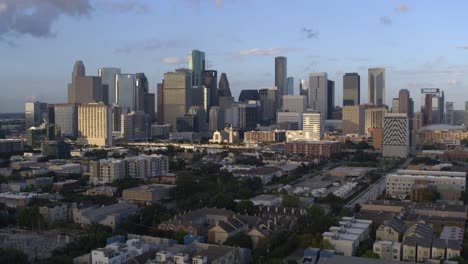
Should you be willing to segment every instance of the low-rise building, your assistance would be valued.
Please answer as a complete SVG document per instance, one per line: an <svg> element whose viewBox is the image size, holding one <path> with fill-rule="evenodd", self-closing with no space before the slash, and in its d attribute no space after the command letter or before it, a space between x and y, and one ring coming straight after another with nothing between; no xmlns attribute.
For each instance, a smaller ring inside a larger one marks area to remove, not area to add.
<svg viewBox="0 0 468 264"><path fill-rule="evenodd" d="M257 177L261 179L263 184L267 184L271 182L272 181L274 177L281 177L282 175L282 171L280 168L269 166L264 166L262 167L258 167L247 170L233 170L232 172L235 178L236 177L246 177L253 178Z"/></svg>
<svg viewBox="0 0 468 264"><path fill-rule="evenodd" d="M239 233L248 231L248 225L246 221L242 217L234 216L229 218L225 221L220 221L213 227L208 231L208 242L215 244L222 244L229 238Z"/></svg>
<svg viewBox="0 0 468 264"><path fill-rule="evenodd" d="M65 181L53 183L52 190L57 191L72 191L79 188L80 186L80 184L78 180L65 180Z"/></svg>
<svg viewBox="0 0 468 264"><path fill-rule="evenodd" d="M129 239L126 243L116 242L108 245L104 248L100 248L96 249L91 252L91 264L122 264L134 257L142 254L149 251L150 247L148 244L144 243L137 239Z"/></svg>
<svg viewBox="0 0 468 264"><path fill-rule="evenodd" d="M124 164L122 160L112 159L102 159L98 161L90 161L90 182L94 185L108 184L120 179L123 179L125 174L125 169Z"/></svg>
<svg viewBox="0 0 468 264"><path fill-rule="evenodd" d="M47 195L47 194L30 193L20 192L3 192L5 193L0 193L0 203L4 203L7 206L11 208L15 208L27 206L32 198L37 197L39 198L48 196Z"/></svg>
<svg viewBox="0 0 468 264"><path fill-rule="evenodd" d="M76 208L72 208L72 214L74 223L85 225L90 225L98 223L115 229L121 222L123 220L137 212L138 208L135 204L130 203L126 202L118 203L106 206L98 207Z"/></svg>
<svg viewBox="0 0 468 264"><path fill-rule="evenodd" d="M376 241L373 245L373 252L379 255L381 260L382 259L393 261L399 261L401 260L402 248L402 244L396 241Z"/></svg>
<svg viewBox="0 0 468 264"><path fill-rule="evenodd" d="M54 203L39 207L39 212L47 223L53 223L61 221L67 222L70 218L70 212L69 207L67 204L63 203Z"/></svg>
<svg viewBox="0 0 468 264"><path fill-rule="evenodd" d="M282 201L282 197L277 195L263 194L261 195L260 195L250 199L251 202L256 206L260 205L265 206L278 206L280 205Z"/></svg>
<svg viewBox="0 0 468 264"><path fill-rule="evenodd" d="M48 169L58 175L67 177L71 175L81 175L82 171L81 164L75 163L65 163L67 164L60 165L56 165L54 164L49 166Z"/></svg>
<svg viewBox="0 0 468 264"><path fill-rule="evenodd" d="M244 133L244 143L258 143L263 142L261 143L274 142L282 142L286 140L286 135L284 130L276 130L272 131L249 131Z"/></svg>
<svg viewBox="0 0 468 264"><path fill-rule="evenodd" d="M131 201L139 203L151 203L155 202L160 201L170 196L171 189L175 188L175 185L157 184L151 184L147 185L142 185L135 187L123 190L122 197L123 200Z"/></svg>
<svg viewBox="0 0 468 264"><path fill-rule="evenodd" d="M373 224L371 220L356 219L352 217L343 217L339 222L339 226L334 226L330 227L329 231L322 234L323 238L329 242L333 245L337 253L340 253L346 256L353 256L355 253L359 245L359 243L368 238L369 238L370 225Z"/></svg>
<svg viewBox="0 0 468 264"><path fill-rule="evenodd" d="M382 224L380 225L376 231L376 240L381 241L392 241L397 242L401 241L403 235L405 230L405 226L403 221L396 217L392 217L392 218L386 221Z"/></svg>
<svg viewBox="0 0 468 264"><path fill-rule="evenodd" d="M86 195L91 196L93 196L102 195L111 197L116 195L117 193L118 188L117 187L107 186L97 186L97 187L90 189L89 188L86 192Z"/></svg>
<svg viewBox="0 0 468 264"><path fill-rule="evenodd" d="M341 153L341 143L336 141L293 141L285 143L285 152L288 154L299 154L303 155L307 157L318 158L325 158L329 159L335 154Z"/></svg>

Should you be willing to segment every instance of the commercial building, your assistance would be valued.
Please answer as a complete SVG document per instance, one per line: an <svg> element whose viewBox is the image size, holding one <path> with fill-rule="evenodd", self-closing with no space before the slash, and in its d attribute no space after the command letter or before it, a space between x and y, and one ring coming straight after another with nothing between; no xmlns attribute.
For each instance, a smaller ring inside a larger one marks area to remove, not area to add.
<svg viewBox="0 0 468 264"><path fill-rule="evenodd" d="M364 106L360 105L356 105L354 106L344 106L342 113L342 130L344 135L351 134L364 135L365 117L365 113Z"/></svg>
<svg viewBox="0 0 468 264"><path fill-rule="evenodd" d="M294 95L294 77L288 77L287 80L287 95Z"/></svg>
<svg viewBox="0 0 468 264"><path fill-rule="evenodd" d="M43 122L47 115L47 103L36 101L34 102L29 102L25 103L25 128L27 129L31 127L35 127L41 125Z"/></svg>
<svg viewBox="0 0 468 264"><path fill-rule="evenodd" d="M171 131L171 126L168 124L164 125L155 124L151 125L151 138L165 138L169 137L170 129Z"/></svg>
<svg viewBox="0 0 468 264"><path fill-rule="evenodd" d="M358 73L346 73L343 77L343 106L349 106L360 105L360 77Z"/></svg>
<svg viewBox="0 0 468 264"><path fill-rule="evenodd" d="M72 82L68 86L68 103L79 104L85 104L103 101L103 94L102 78L95 76L85 76L85 69L83 64L81 61L77 61L74 66L72 77Z"/></svg>
<svg viewBox="0 0 468 264"><path fill-rule="evenodd" d="M445 101L445 97L444 92L437 88L421 88L421 111L424 116L424 125L439 124L444 124L443 120L445 115L444 113Z"/></svg>
<svg viewBox="0 0 468 264"><path fill-rule="evenodd" d="M336 141L292 141L285 143L285 152L288 154L299 154L303 155L307 157L316 158L325 158L329 159L335 154L341 153L341 143Z"/></svg>
<svg viewBox="0 0 468 264"><path fill-rule="evenodd" d="M91 104L81 105L78 108L78 144L85 145L112 146L112 115L111 108L103 103L89 103Z"/></svg>
<svg viewBox="0 0 468 264"><path fill-rule="evenodd" d="M280 57L275 57L275 86L278 89L276 102L281 103L281 97L288 94L287 91L287 59L286 57L278 56Z"/></svg>
<svg viewBox="0 0 468 264"><path fill-rule="evenodd" d="M55 124L58 128L60 132L62 137L67 137L76 138L78 131L78 113L77 108L78 108L76 104L55 104L54 108L55 114Z"/></svg>
<svg viewBox="0 0 468 264"><path fill-rule="evenodd" d="M365 118L364 133L369 134L370 134L373 129L375 129L379 128L383 129L384 125L384 117L387 113L387 109L383 107L370 107L365 109Z"/></svg>
<svg viewBox="0 0 468 264"><path fill-rule="evenodd" d="M62 140L47 140L42 142L41 147L41 152L42 156L47 157L54 159L66 159L70 157L70 145Z"/></svg>
<svg viewBox="0 0 468 264"><path fill-rule="evenodd" d="M0 139L0 153L5 154L5 153L9 154L13 154L22 152L23 150L23 140L21 139Z"/></svg>
<svg viewBox="0 0 468 264"><path fill-rule="evenodd" d="M257 127L258 119L258 106L256 102L257 101L250 101L247 103L243 103L239 104L238 108L239 114L238 113L239 123L239 129L242 130L252 130L256 128Z"/></svg>
<svg viewBox="0 0 468 264"><path fill-rule="evenodd" d="M282 142L286 140L286 134L284 130L283 131L277 130L273 130L275 131L249 131L244 133L244 143L258 143L277 142Z"/></svg>
<svg viewBox="0 0 468 264"><path fill-rule="evenodd" d="M466 181L466 172L434 171L404 170L399 170L395 173L391 173L386 176L386 190L388 194L396 196L405 196L410 195L413 185L418 184L427 184L435 187L437 192L441 193L441 198L454 195L454 196L459 197L462 191L465 191ZM450 198L454 200L454 197Z"/></svg>
<svg viewBox="0 0 468 264"><path fill-rule="evenodd" d="M155 184L149 185L143 185L123 190L122 195L123 200L135 202L144 204L157 202L169 197L171 189L175 188L175 185Z"/></svg>
<svg viewBox="0 0 468 264"><path fill-rule="evenodd" d="M416 132L415 139L415 145L433 144L435 142L443 142L443 141L456 139L457 140L461 140L468 137L468 131L466 131L464 126L439 125L433 125L427 126L422 128Z"/></svg>
<svg viewBox="0 0 468 264"><path fill-rule="evenodd" d="M206 110L206 112L210 111L211 107L213 106L217 106L219 105L218 94L218 86L217 71L213 70L204 70L202 73L202 86L205 86L209 91L210 95L210 99L209 100L210 104Z"/></svg>
<svg viewBox="0 0 468 264"><path fill-rule="evenodd" d="M279 107L278 106L279 102L275 101L277 100L277 95L278 91L276 87L266 87L268 88L263 88L259 89L259 94L261 105L260 104L262 120L264 121L275 122L276 118L276 113Z"/></svg>
<svg viewBox="0 0 468 264"><path fill-rule="evenodd" d="M333 119L333 112L335 108L335 82L330 80L328 80L327 83L327 116L324 117L324 119Z"/></svg>
<svg viewBox="0 0 468 264"><path fill-rule="evenodd" d="M205 53L201 51L197 50L191 50L189 56L189 69L193 72L192 79L192 85L195 86L201 86L202 84L202 73L205 69L206 65L205 57Z"/></svg>
<svg viewBox="0 0 468 264"><path fill-rule="evenodd" d="M164 77L163 90L163 102L164 124L170 124L174 130L176 126L176 118L184 115L189 109L191 100L192 80L192 71L185 69L179 69L174 72L169 72L165 73Z"/></svg>
<svg viewBox="0 0 468 264"><path fill-rule="evenodd" d="M368 71L368 88L369 90L368 95L369 97L368 101L369 103L377 106L381 106L385 105L385 69L383 68L369 68Z"/></svg>
<svg viewBox="0 0 468 264"><path fill-rule="evenodd" d="M351 256L355 255L355 254L360 242L364 241L365 239L369 238L370 227L373 221L370 220L356 219L353 217L343 217L339 222L339 226L334 226L330 227L329 231L322 234L324 240L326 240L331 243L334 247L335 251L344 255L345 256Z"/></svg>
<svg viewBox="0 0 468 264"><path fill-rule="evenodd" d="M121 73L121 68L103 67L98 69L98 76L101 77L103 87L107 85L107 100L105 97L103 101L107 104L112 105L113 103L117 103L116 90L116 75Z"/></svg>
<svg viewBox="0 0 468 264"><path fill-rule="evenodd" d="M307 100L306 96L302 95L286 95L282 97L283 104L282 102L282 111L285 112L290 112L303 113L307 111Z"/></svg>
<svg viewBox="0 0 468 264"><path fill-rule="evenodd" d="M312 109L320 112L325 120L328 115L328 105L327 107L328 99L328 80L327 73L311 73L309 77L309 84L308 107Z"/></svg>
<svg viewBox="0 0 468 264"><path fill-rule="evenodd" d="M318 112L307 112L302 114L302 130L305 134L306 140L319 140L323 139L324 119L325 116L322 113Z"/></svg>
<svg viewBox="0 0 468 264"><path fill-rule="evenodd" d="M282 126L287 126L287 129L295 130L302 129L302 112L277 112L277 117L276 124L283 129L284 127Z"/></svg>
<svg viewBox="0 0 468 264"><path fill-rule="evenodd" d="M407 158L409 154L409 127L408 118L406 114L396 113L398 114L387 113L384 118L383 138L382 145L383 152L383 157L388 157Z"/></svg>
<svg viewBox="0 0 468 264"><path fill-rule="evenodd" d="M217 106L213 106L210 108L209 117L209 131L213 132L222 130L225 126L225 110Z"/></svg>

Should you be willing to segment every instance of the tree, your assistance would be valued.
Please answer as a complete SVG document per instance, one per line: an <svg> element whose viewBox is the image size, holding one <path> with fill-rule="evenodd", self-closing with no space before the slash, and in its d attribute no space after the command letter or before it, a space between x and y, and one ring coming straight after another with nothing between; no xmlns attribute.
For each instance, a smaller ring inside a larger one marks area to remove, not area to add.
<svg viewBox="0 0 468 264"><path fill-rule="evenodd" d="M33 228L44 228L45 226L45 222L43 216L40 214L38 206L33 206L31 207L25 207L21 209L19 214L18 217L18 221L19 225L26 227Z"/></svg>
<svg viewBox="0 0 468 264"><path fill-rule="evenodd" d="M0 263L8 263L23 264L27 264L29 263L27 255L22 252L17 250L18 249L10 248L6 249L0 248Z"/></svg>
<svg viewBox="0 0 468 264"><path fill-rule="evenodd" d="M246 234L242 232L239 233L229 238L224 242L224 245L230 246L237 247L252 249L253 247L253 243L251 237Z"/></svg>
<svg viewBox="0 0 468 264"><path fill-rule="evenodd" d="M251 201L247 200L243 200L243 201L238 202L236 206L236 212L240 214L254 215L255 214L259 211L258 210Z"/></svg>
<svg viewBox="0 0 468 264"><path fill-rule="evenodd" d="M364 254L360 256L364 258L380 259L380 256L376 253L371 250L366 250Z"/></svg>
<svg viewBox="0 0 468 264"><path fill-rule="evenodd" d="M291 195L283 195L282 200L282 206L285 207L300 207L301 203L299 197Z"/></svg>

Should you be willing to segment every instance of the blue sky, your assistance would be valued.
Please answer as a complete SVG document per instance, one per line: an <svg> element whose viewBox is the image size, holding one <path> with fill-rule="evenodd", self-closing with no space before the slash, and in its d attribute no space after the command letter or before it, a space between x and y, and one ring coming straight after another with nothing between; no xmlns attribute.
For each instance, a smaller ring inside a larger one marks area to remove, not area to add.
<svg viewBox="0 0 468 264"><path fill-rule="evenodd" d="M288 76L295 77L295 88L297 93L298 80L306 78L312 72L327 72L330 79L336 82L336 102L341 105L343 72L358 72L361 76L361 102L367 102L367 67L386 67L387 105L402 87L409 89L417 107L420 103L420 87L437 87L446 91L446 101L454 101L456 109L463 109L468 83L468 1L384 1L244 0L21 0L0 0L0 112L24 111L24 101L34 99L52 103L65 102L74 60L83 59L88 75L97 75L97 68L103 66L121 67L123 72L145 72L149 79L151 90L155 91L156 83L161 81L164 73L179 67L187 67L187 54L192 49L205 50L209 68L226 72L235 96L243 89L253 89L274 85L274 57L280 55L288 57Z"/></svg>

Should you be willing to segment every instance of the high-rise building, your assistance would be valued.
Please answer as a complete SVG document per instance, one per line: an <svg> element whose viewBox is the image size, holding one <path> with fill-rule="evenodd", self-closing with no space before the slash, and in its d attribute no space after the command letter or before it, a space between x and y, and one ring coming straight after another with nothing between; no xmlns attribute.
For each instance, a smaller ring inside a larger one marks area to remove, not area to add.
<svg viewBox="0 0 468 264"><path fill-rule="evenodd" d="M47 105L46 122L50 124L55 124L55 113L54 104L49 104Z"/></svg>
<svg viewBox="0 0 468 264"><path fill-rule="evenodd" d="M285 57L279 56L281 57L275 57L275 86L277 87L278 91L277 98L277 102L281 103L281 96L286 95L287 95L287 58Z"/></svg>
<svg viewBox="0 0 468 264"><path fill-rule="evenodd" d="M297 112L301 113L306 112L307 106L306 96L300 95L287 95L282 97L283 103L282 110L288 112Z"/></svg>
<svg viewBox="0 0 468 264"><path fill-rule="evenodd" d="M409 119L412 115L410 112L411 108L410 92L406 89L401 89L399 92L399 104L398 102L399 113L405 113L408 115Z"/></svg>
<svg viewBox="0 0 468 264"><path fill-rule="evenodd" d="M343 106L354 105L359 105L360 103L360 77L358 73L346 73L343 77Z"/></svg>
<svg viewBox="0 0 468 264"><path fill-rule="evenodd" d="M323 138L324 119L321 113L316 111L314 112L307 112L303 113L302 118L302 129L305 134L305 139L308 140L322 140Z"/></svg>
<svg viewBox="0 0 468 264"><path fill-rule="evenodd" d="M424 114L424 125L439 124L443 123L444 115L445 99L444 92L437 88L422 88L421 91L422 100L421 103L421 110Z"/></svg>
<svg viewBox="0 0 468 264"><path fill-rule="evenodd" d="M149 85L148 80L144 73L136 73L135 76L135 97L134 95L135 101L135 109L131 109L137 111L144 111L145 107L144 108L145 94L149 92Z"/></svg>
<svg viewBox="0 0 468 264"><path fill-rule="evenodd" d="M217 71L213 70L206 70L202 72L202 86L206 86L209 89L210 93L210 105L209 105L207 110L205 111L209 111L210 106L217 106L219 105L218 98L218 88Z"/></svg>
<svg viewBox="0 0 468 264"><path fill-rule="evenodd" d="M142 111L133 111L129 113L122 113L121 118L121 129L120 133L122 138L127 141L138 140L142 140L150 137L150 128L148 120L148 116Z"/></svg>
<svg viewBox="0 0 468 264"><path fill-rule="evenodd" d="M398 113L387 113L384 118L384 126L383 133L382 150L383 157L407 158L409 154L409 147L410 143L409 138L409 129L408 118L406 114Z"/></svg>
<svg viewBox="0 0 468 264"><path fill-rule="evenodd" d="M445 121L446 124L453 125L454 123L454 103L452 102L446 102Z"/></svg>
<svg viewBox="0 0 468 264"><path fill-rule="evenodd" d="M164 125L164 96L163 91L164 93L163 84L164 83L158 83L157 86L157 121L159 125Z"/></svg>
<svg viewBox="0 0 468 264"><path fill-rule="evenodd" d="M210 108L209 117L209 131L213 132L217 131L221 131L224 129L225 125L225 110L217 106L213 106Z"/></svg>
<svg viewBox="0 0 468 264"><path fill-rule="evenodd" d="M413 117L412 128L414 130L418 130L423 127L424 123L424 113L420 112L416 112Z"/></svg>
<svg viewBox="0 0 468 264"><path fill-rule="evenodd" d="M188 114L192 115L196 117L196 130L193 131L200 132L205 132L206 130L206 124L207 116L206 118L207 113L203 107L199 106L191 106L189 109Z"/></svg>
<svg viewBox="0 0 468 264"><path fill-rule="evenodd" d="M164 113L164 124L170 124L174 130L175 129L177 117L183 117L184 115L189 109L191 101L192 83L192 71L185 69L178 69L174 72L169 72L165 73L164 78L163 86L164 104L163 115Z"/></svg>
<svg viewBox="0 0 468 264"><path fill-rule="evenodd" d="M136 74L117 74L115 78L116 78L116 100L118 105L125 109L129 112L136 110Z"/></svg>
<svg viewBox="0 0 468 264"><path fill-rule="evenodd" d="M266 87L268 88L263 88L259 89L259 95L261 104L261 108L262 116L263 121L269 121L274 123L276 119L276 114L278 107L277 100L276 102L277 96L277 92L278 92L276 87Z"/></svg>
<svg viewBox="0 0 468 264"><path fill-rule="evenodd" d="M302 128L302 118L303 112L277 112L277 119L276 123L278 127L281 127L281 129L292 130L301 130Z"/></svg>
<svg viewBox="0 0 468 264"><path fill-rule="evenodd" d="M468 111L468 101L465 101L465 111Z"/></svg>
<svg viewBox="0 0 468 264"><path fill-rule="evenodd" d="M309 100L308 97L309 95L308 80L300 80L299 85L299 95L302 95L306 97L306 108L307 108L311 107L308 105Z"/></svg>
<svg viewBox="0 0 468 264"><path fill-rule="evenodd" d="M208 87L204 86L199 86L197 87L193 87L191 91L192 95L191 96L191 106L199 106L203 108L205 112L208 112L211 105L211 91Z"/></svg>
<svg viewBox="0 0 468 264"><path fill-rule="evenodd" d="M327 85L327 114L326 119L332 119L332 114L335 107L335 82L330 80L328 80Z"/></svg>
<svg viewBox="0 0 468 264"><path fill-rule="evenodd" d="M231 107L234 101L234 99L232 96L229 83L227 77L225 73L222 73L220 77L217 94L218 94L218 105L225 110Z"/></svg>
<svg viewBox="0 0 468 264"><path fill-rule="evenodd" d="M365 121L365 113L364 106L360 105L356 105L354 106L344 106L342 112L342 128L343 134L353 134L362 135L366 132L364 131Z"/></svg>
<svg viewBox="0 0 468 264"><path fill-rule="evenodd" d="M190 50L189 61L189 69L192 70L192 86L201 86L202 84L202 72L205 71L206 64L205 59L205 53L201 51L197 50L192 50L191 52Z"/></svg>
<svg viewBox="0 0 468 264"><path fill-rule="evenodd" d="M258 106L255 100L254 103L250 102L240 103L238 106L239 116L238 114L239 122L239 129L245 131L253 130L257 127L258 117Z"/></svg>
<svg viewBox="0 0 468 264"><path fill-rule="evenodd" d="M287 95L294 95L294 77L288 77L287 80Z"/></svg>
<svg viewBox="0 0 468 264"><path fill-rule="evenodd" d="M78 119L77 104L55 104L55 113L56 125L60 131L62 137L67 137L76 138L78 131Z"/></svg>
<svg viewBox="0 0 468 264"><path fill-rule="evenodd" d="M241 90L239 97L239 102L246 102L251 100L255 100L256 101L260 100L260 98L259 91L257 90L252 89L248 90Z"/></svg>
<svg viewBox="0 0 468 264"><path fill-rule="evenodd" d="M155 94L153 93L145 93L144 98L144 113L147 114L149 118L149 122L154 123L156 118L155 113Z"/></svg>
<svg viewBox="0 0 468 264"><path fill-rule="evenodd" d="M110 105L117 102L116 98L116 94L115 75L122 73L120 68L103 67L98 69L98 76L101 77L102 81L102 86L107 85L108 89L107 98L103 98Z"/></svg>
<svg viewBox="0 0 468 264"><path fill-rule="evenodd" d="M103 103L91 103L78 106L78 144L83 145L110 146L112 146L112 113L111 108Z"/></svg>
<svg viewBox="0 0 468 264"><path fill-rule="evenodd" d="M103 93L102 80L100 77L92 76L85 76L85 69L83 64L81 61L77 61L74 66L72 77L72 82L68 86L68 103L72 103L85 104L93 102L99 102L103 101Z"/></svg>
<svg viewBox="0 0 468 264"><path fill-rule="evenodd" d="M385 105L385 69L383 68L369 68L368 71L368 81L369 99L369 103L377 106L381 106Z"/></svg>
<svg viewBox="0 0 468 264"><path fill-rule="evenodd" d="M365 128L364 126L365 131L363 131L367 134L371 133L373 129L379 128L383 128L384 124L384 117L388 111L387 110L386 108L382 107L372 107L365 109Z"/></svg>
<svg viewBox="0 0 468 264"><path fill-rule="evenodd" d="M326 118L328 115L328 105L327 107L328 99L328 82L327 73L311 73L309 79L309 100L308 107L312 109L321 113L323 118Z"/></svg>
<svg viewBox="0 0 468 264"><path fill-rule="evenodd" d="M392 101L391 113L399 113L399 98L393 98Z"/></svg>
<svg viewBox="0 0 468 264"><path fill-rule="evenodd" d="M36 101L34 102L29 102L25 103L25 128L27 129L31 127L39 126L43 123L47 116L48 111L47 107L47 103Z"/></svg>

